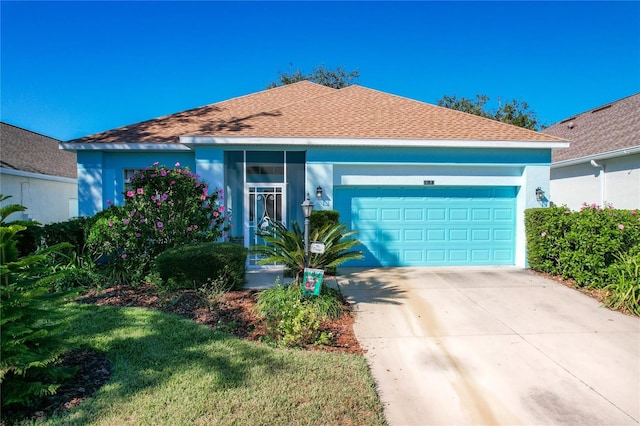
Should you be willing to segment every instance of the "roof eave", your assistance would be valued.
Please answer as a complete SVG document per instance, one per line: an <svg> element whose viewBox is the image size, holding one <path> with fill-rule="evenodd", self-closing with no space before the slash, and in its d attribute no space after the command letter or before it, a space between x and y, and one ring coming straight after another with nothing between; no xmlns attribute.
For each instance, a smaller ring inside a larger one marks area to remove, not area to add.
<svg viewBox="0 0 640 426"><path fill-rule="evenodd" d="M640 153L640 144L639 146L629 147L613 151L602 153L595 154L578 158L564 160L552 163L551 168L556 168L570 166L585 163L592 161L602 160L624 156L633 154Z"/></svg>
<svg viewBox="0 0 640 426"><path fill-rule="evenodd" d="M377 138L315 138L293 137L223 137L201 136L180 136L180 143L186 145L267 145L272 146L277 145L300 146L331 146L341 147L345 146L360 147L433 147L468 148L518 148L523 149L530 148L539 149L543 148L560 149L569 148L569 142L555 141L509 140L458 140L436 139L399 139Z"/></svg>
<svg viewBox="0 0 640 426"><path fill-rule="evenodd" d="M61 150L72 151L143 151L147 150L166 151L190 151L189 147L180 143L60 143L59 146Z"/></svg>

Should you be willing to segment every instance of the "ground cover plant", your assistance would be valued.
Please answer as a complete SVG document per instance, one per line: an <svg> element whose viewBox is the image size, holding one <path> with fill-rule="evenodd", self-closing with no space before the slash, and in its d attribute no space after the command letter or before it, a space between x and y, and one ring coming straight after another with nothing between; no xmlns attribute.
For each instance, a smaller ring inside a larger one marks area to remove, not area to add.
<svg viewBox="0 0 640 426"><path fill-rule="evenodd" d="M577 287L600 293L600 299L609 307L640 316L640 234L640 215L637 210L622 210L585 203L579 211L574 212L563 206L527 210L525 216L527 239L528 262L532 269L568 280Z"/></svg>

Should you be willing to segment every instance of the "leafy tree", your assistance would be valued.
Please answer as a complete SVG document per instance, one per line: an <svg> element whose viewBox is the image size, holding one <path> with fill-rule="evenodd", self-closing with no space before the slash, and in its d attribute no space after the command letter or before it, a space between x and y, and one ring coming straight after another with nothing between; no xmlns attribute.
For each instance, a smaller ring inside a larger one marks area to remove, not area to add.
<svg viewBox="0 0 640 426"><path fill-rule="evenodd" d="M504 103L499 99L499 106L495 109L489 109L487 105L490 99L487 95L476 95L475 101L468 98L445 95L437 101L438 105L448 108L503 122L532 130L537 130L547 127L538 120L535 112L529 109L529 105L525 102L521 102L514 99Z"/></svg>
<svg viewBox="0 0 640 426"><path fill-rule="evenodd" d="M339 66L334 69L326 69L321 65L308 74L303 73L300 69L290 72L284 72L278 71L279 76L278 81L272 82L266 87L269 89L306 80L329 87L340 89L356 83L360 75L358 70L348 71Z"/></svg>
<svg viewBox="0 0 640 426"><path fill-rule="evenodd" d="M116 207L113 206L101 213L91 229L87 243L96 258L108 259L114 279L128 284L142 278L150 271L154 258L167 249L190 243L214 241L222 237L227 229L224 223L227 217L224 206L219 204L223 190L209 192L207 183L191 172L188 167L181 167L178 162L172 170L155 162L153 166L135 174L131 179L129 187L125 193L125 205Z"/></svg>

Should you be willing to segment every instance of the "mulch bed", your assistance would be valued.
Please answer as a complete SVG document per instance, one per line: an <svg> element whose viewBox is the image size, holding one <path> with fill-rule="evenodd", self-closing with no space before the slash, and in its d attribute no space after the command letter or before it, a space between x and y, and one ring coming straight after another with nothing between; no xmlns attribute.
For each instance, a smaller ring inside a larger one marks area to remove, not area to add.
<svg viewBox="0 0 640 426"><path fill-rule="evenodd" d="M101 290L92 290L77 298L77 302L105 306L138 307L158 310L183 316L201 324L227 332L243 339L259 342L266 333L265 325L255 311L258 290L249 290L229 291L212 305L208 304L203 294L193 290L184 290L162 297L152 285L145 284L136 287L126 286L117 286ZM78 372L74 378L67 381L61 386L56 394L44 398L26 410L5 411L2 416L7 422L11 419L27 419L36 420L45 418L56 412L68 411L91 396L108 381L111 371L109 363L103 354L91 351L72 351L63 357L61 366L78 368ZM309 346L306 350L316 350L360 354L364 353L357 340L353 331L354 317L348 304L344 302L346 310L340 318L327 321L321 325L321 331L332 333L334 337L328 345ZM3 420L0 425L6 425Z"/></svg>

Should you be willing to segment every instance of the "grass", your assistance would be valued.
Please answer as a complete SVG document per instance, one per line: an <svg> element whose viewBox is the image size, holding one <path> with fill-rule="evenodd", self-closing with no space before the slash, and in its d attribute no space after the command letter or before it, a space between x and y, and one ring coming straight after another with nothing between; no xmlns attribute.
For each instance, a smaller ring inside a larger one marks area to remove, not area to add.
<svg viewBox="0 0 640 426"><path fill-rule="evenodd" d="M105 353L112 365L112 375L109 382L94 395L69 413L45 420L42 424L87 425L232 425L262 425L285 424L308 425L385 425L381 405L364 357L350 354L278 349L240 339L174 315L138 308L105 307L75 304L65 306L69 320L68 331L74 345Z"/></svg>

